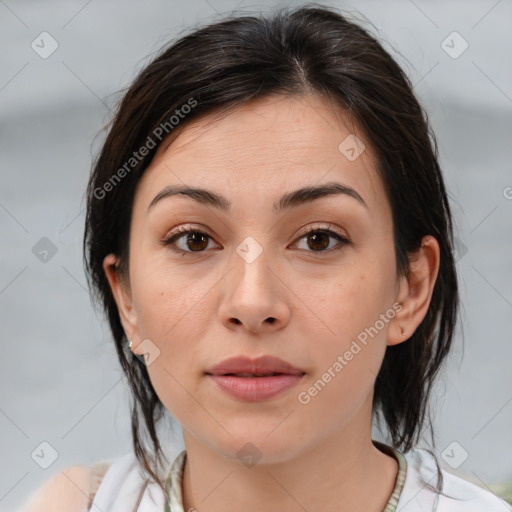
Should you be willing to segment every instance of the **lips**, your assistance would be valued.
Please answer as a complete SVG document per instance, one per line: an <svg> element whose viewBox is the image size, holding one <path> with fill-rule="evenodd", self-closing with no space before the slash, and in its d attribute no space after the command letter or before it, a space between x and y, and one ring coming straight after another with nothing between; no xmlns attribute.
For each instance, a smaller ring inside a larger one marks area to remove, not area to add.
<svg viewBox="0 0 512 512"><path fill-rule="evenodd" d="M205 372L210 375L216 375L233 376L249 378L282 375L304 375L305 372L291 365L291 364L276 357L266 355L255 359L243 356L228 358Z"/></svg>
<svg viewBox="0 0 512 512"><path fill-rule="evenodd" d="M227 373L225 374L221 374L223 375L240 377L244 378L263 377L273 376L280 375L284 375L281 373L266 373L262 374L254 373Z"/></svg>
<svg viewBox="0 0 512 512"><path fill-rule="evenodd" d="M305 374L305 372L278 358L268 355L253 359L243 356L227 359L205 372L209 379L214 382L217 387L230 397L242 402L261 402L275 398L290 390L300 382Z"/></svg>

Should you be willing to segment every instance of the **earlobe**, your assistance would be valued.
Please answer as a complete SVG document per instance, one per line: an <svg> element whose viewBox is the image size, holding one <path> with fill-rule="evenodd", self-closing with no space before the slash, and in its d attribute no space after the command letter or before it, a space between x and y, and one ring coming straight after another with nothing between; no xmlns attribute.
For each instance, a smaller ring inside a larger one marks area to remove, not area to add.
<svg viewBox="0 0 512 512"><path fill-rule="evenodd" d="M422 245L410 260L410 277L401 276L396 299L401 306L388 330L387 345L395 345L405 341L411 337L426 315L429 307L440 264L440 250L437 240L430 235L423 238Z"/></svg>
<svg viewBox="0 0 512 512"><path fill-rule="evenodd" d="M396 304L398 305L395 316L388 328L387 335L387 345L391 346L396 345L405 341L410 338L413 332L409 332L407 327L408 323L407 319L408 315L407 311L404 312L404 305L402 302L398 302L398 297Z"/></svg>
<svg viewBox="0 0 512 512"><path fill-rule="evenodd" d="M103 265L104 270L117 306L121 323L128 338L134 337L137 331L137 321L135 312L132 305L131 291L127 289L127 285L123 280L119 273L117 264L118 262L115 254L109 254L104 258Z"/></svg>

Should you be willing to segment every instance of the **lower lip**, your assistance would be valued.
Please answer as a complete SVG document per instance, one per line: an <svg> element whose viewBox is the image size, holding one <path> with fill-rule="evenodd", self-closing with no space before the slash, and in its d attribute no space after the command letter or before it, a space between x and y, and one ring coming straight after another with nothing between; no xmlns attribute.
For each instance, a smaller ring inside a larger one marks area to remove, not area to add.
<svg viewBox="0 0 512 512"><path fill-rule="evenodd" d="M296 385L302 379L303 375L299 375L281 374L281 375L261 377L242 377L223 375L209 375L218 385L224 391L235 398L245 401L251 402L264 401L280 394Z"/></svg>

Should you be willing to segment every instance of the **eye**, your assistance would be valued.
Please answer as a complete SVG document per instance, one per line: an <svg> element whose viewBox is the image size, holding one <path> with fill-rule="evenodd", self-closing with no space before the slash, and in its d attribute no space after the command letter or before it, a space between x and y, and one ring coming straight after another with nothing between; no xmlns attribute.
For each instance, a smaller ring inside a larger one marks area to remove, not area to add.
<svg viewBox="0 0 512 512"><path fill-rule="evenodd" d="M213 240L208 234L200 230L182 226L168 238L162 241L165 246L170 246L172 250L183 255L187 253L199 253L203 252L208 248L209 240ZM307 248L314 249L307 252L331 252L351 243L348 239L328 228L312 228L303 233L299 240L306 239ZM337 239L338 244L330 247L330 239Z"/></svg>
<svg viewBox="0 0 512 512"><path fill-rule="evenodd" d="M173 234L170 237L163 241L164 245L169 245L174 252L186 254L185 253L203 252L208 246L208 239L212 240L210 236L202 231L195 229L187 229L187 227L182 226ZM182 242L182 248L177 243ZM180 240L184 238L183 242Z"/></svg>
<svg viewBox="0 0 512 512"><path fill-rule="evenodd" d="M307 247L314 250L307 252L331 252L351 243L347 238L327 228L313 228L303 233L299 240L307 239L306 240ZM338 240L338 244L330 247L330 240L328 240L334 238Z"/></svg>

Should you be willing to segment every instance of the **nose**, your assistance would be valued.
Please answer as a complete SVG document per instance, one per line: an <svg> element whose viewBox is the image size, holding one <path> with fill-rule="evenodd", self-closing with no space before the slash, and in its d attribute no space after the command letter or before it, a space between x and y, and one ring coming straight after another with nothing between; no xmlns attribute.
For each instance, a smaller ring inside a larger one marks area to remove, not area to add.
<svg viewBox="0 0 512 512"><path fill-rule="evenodd" d="M273 332L282 329L288 324L290 317L290 308L288 303L291 292L284 282L283 277L276 264L272 262L268 251L263 250L256 259L250 258L246 259L237 252L233 252L233 267L224 280L225 288L219 308L220 321L229 329L244 329L253 334Z"/></svg>

